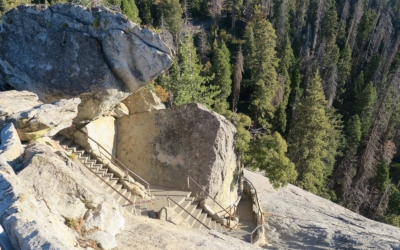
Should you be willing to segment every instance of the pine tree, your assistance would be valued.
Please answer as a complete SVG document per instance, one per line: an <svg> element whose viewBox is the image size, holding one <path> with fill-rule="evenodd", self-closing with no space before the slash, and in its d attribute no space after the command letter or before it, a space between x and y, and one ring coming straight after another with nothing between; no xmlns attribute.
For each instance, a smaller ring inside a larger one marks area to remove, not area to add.
<svg viewBox="0 0 400 250"><path fill-rule="evenodd" d="M140 24L141 21L139 17L139 12L134 0L121 0L121 7L122 13L123 13L133 22Z"/></svg>
<svg viewBox="0 0 400 250"><path fill-rule="evenodd" d="M305 94L299 103L295 108L295 112L293 125L290 131L288 142L289 142L289 157L295 165L298 173L298 177L295 183L300 187L314 193L319 193L325 188L325 179L327 176L327 167L324 161L328 154L327 147L328 132L331 128L327 117L325 113L325 108L327 104L322 89L321 80L317 71L314 77L309 83Z"/></svg>
<svg viewBox="0 0 400 250"><path fill-rule="evenodd" d="M214 97L220 93L214 85L206 86L206 83L212 78L200 76L200 70L199 61L196 53L196 49L193 43L193 39L191 35L187 33L183 40L179 49L179 55L180 75L179 79L175 84L174 90L175 89L177 94L174 94L175 101L175 105L179 105L187 103L197 102L203 104L209 108L214 104Z"/></svg>
<svg viewBox="0 0 400 250"><path fill-rule="evenodd" d="M276 188L287 185L287 184L296 180L297 175L294 164L286 157L287 147L287 142L283 139L279 133L276 132L272 134L260 136L253 140L250 144L250 151L251 159L246 162L246 166L265 171L269 179Z"/></svg>
<svg viewBox="0 0 400 250"><path fill-rule="evenodd" d="M214 74L214 78L211 82L212 85L219 87L220 92L216 98L216 103L214 109L215 111L220 113L225 110L229 109L229 104L227 101L227 99L230 95L232 91L231 69L230 60L230 53L226 46L224 42L221 42L220 46L214 49L212 58L211 62L212 66L211 72Z"/></svg>
<svg viewBox="0 0 400 250"><path fill-rule="evenodd" d="M163 16L165 21L167 24L169 30L173 34L175 39L175 43L178 44L179 42L178 35L181 30L182 26L182 17L183 11L181 5L178 0L164 0L159 2L158 7L159 13L160 11L160 16Z"/></svg>
<svg viewBox="0 0 400 250"><path fill-rule="evenodd" d="M269 126L270 121L276 108L271 103L272 99L275 97L276 91L279 86L277 80L277 74L276 70L279 61L276 56L276 37L275 32L270 22L262 18L256 18L253 29L249 28L247 32L246 43L246 55L247 65L250 70L251 78L246 82L254 88L254 90L251 96L251 108L253 115L254 127L258 128L258 124L262 126ZM252 29L254 32L254 43L252 33Z"/></svg>
<svg viewBox="0 0 400 250"><path fill-rule="evenodd" d="M279 105L275 113L274 122L274 130L278 131L279 133L284 134L286 130L287 122L287 106L289 102L289 98L291 90L291 78L289 72L291 69L294 62L294 58L293 51L291 47L289 38L287 35L279 53L279 58L281 58L279 63L278 72L280 76L284 82L284 92L283 99Z"/></svg>
<svg viewBox="0 0 400 250"><path fill-rule="evenodd" d="M347 80L349 78L351 69L351 53L352 53L351 49L349 45L346 45L341 52L340 55L338 63L338 88L337 99L341 100L340 96L344 93Z"/></svg>

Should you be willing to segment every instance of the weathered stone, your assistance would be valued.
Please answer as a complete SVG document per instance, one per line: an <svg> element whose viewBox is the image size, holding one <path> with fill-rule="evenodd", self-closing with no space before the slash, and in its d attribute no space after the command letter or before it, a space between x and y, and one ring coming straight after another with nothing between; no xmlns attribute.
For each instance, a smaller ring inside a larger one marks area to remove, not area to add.
<svg viewBox="0 0 400 250"><path fill-rule="evenodd" d="M8 89L5 85L9 85L18 90L28 90L38 94L40 100L46 103L50 103L60 99L68 99L79 96L82 101L79 107L79 114L75 122L91 120L111 109L129 95L147 84L171 65L171 51L161 40L159 36L146 29L141 29L124 15L103 7L88 9L79 5L67 4L57 4L48 7L44 5L19 6L3 14L2 26L0 30L0 79L1 89Z"/></svg>
<svg viewBox="0 0 400 250"><path fill-rule="evenodd" d="M125 104L123 103L119 103L114 109L113 111L115 115L115 117L119 118L120 117L124 116L129 115L129 111Z"/></svg>
<svg viewBox="0 0 400 250"><path fill-rule="evenodd" d="M115 237L106 232L100 231L96 231L88 236L88 238L93 240L96 241L101 248L101 249L108 250L112 249L118 246L117 245L115 238Z"/></svg>
<svg viewBox="0 0 400 250"><path fill-rule="evenodd" d="M23 111L28 111L34 107L43 104L39 100L38 96L32 92L26 91L19 91L12 90L0 92L0 126L5 125L1 123L6 119L4 119L7 115L19 113Z"/></svg>
<svg viewBox="0 0 400 250"><path fill-rule="evenodd" d="M33 194L33 188L29 185L25 185L25 182L18 177L4 159L0 157L0 222L9 237L11 243L15 249L76 249L73 247L77 244L76 237L76 233L65 225L63 220L61 220L52 214L44 199L36 199L40 197Z"/></svg>
<svg viewBox="0 0 400 250"><path fill-rule="evenodd" d="M213 230L202 230L191 228L185 228L181 226L175 226L168 222L157 220L148 219L141 216L136 216L127 219L125 230L118 234L116 238L118 246L118 250L130 250L135 249L144 250L148 249L155 250L166 250L164 249L175 250L199 249L210 250L252 250L259 249L263 249L246 242L218 232Z"/></svg>
<svg viewBox="0 0 400 250"><path fill-rule="evenodd" d="M91 152L97 156L101 158L104 163L108 163L110 157L110 153L115 156L116 154L116 122L114 117L100 117L100 118L88 124L84 127L80 129L90 137L100 144L103 148L99 147L93 140L89 139L86 135L79 131L76 131L73 135L73 140L77 143L83 147L89 152Z"/></svg>
<svg viewBox="0 0 400 250"><path fill-rule="evenodd" d="M292 185L275 190L267 178L259 174L244 170L245 177L251 181L256 188L263 210L266 211L265 218L265 234L268 245L263 248L272 249L400 249L400 228L377 222L366 218L334 203Z"/></svg>
<svg viewBox="0 0 400 250"><path fill-rule="evenodd" d="M35 249L40 248L31 242L30 235L36 231L35 244L47 244L46 242L53 244L49 249L75 249L78 244L78 233L66 225L68 221L82 222L82 229L75 230L90 230L94 229L106 232L112 237L121 231L124 225L123 210L109 194L103 190L97 182L93 182L84 176L93 178L92 174L85 167L77 165L68 158L65 153L56 154L46 145L35 143L27 147L24 155L23 168L16 177L18 182L13 188L24 190L22 196L29 201L25 206L18 206L18 212L13 212L14 219L9 222L2 219L6 216L0 216L0 223L4 225L8 225L5 229L9 235L15 235L12 241L16 249ZM30 248L21 246L25 242L31 244ZM18 205L14 198L10 206ZM92 213L91 216L84 217L88 213ZM6 210L0 210L0 215ZM29 203L32 199L35 204ZM0 169L2 175L4 170Z"/></svg>
<svg viewBox="0 0 400 250"><path fill-rule="evenodd" d="M138 113L147 112L154 110L166 109L165 108L165 106L160 99L155 93L150 90L144 88L139 91L128 96L123 102L127 107L129 109L129 113L130 115Z"/></svg>
<svg viewBox="0 0 400 250"><path fill-rule="evenodd" d="M117 158L129 168L150 183L155 185L182 190L187 190L187 175L191 176L200 185L205 188L207 192L226 208L237 200L238 195L240 167L237 163L237 158L234 148L234 135L236 131L233 125L222 116L210 111L200 104L190 104L174 108L125 116L117 120L118 127L117 152ZM190 182L190 190L201 196L200 189L192 182ZM206 203L216 211L222 210L215 203L207 199Z"/></svg>
<svg viewBox="0 0 400 250"><path fill-rule="evenodd" d="M80 98L75 98L68 100L60 100L50 104L42 104L37 101L37 96L34 94L26 92L10 91L0 92L0 129L9 123L13 123L22 141L26 141L43 137L55 135L59 131L72 125L72 121L76 116L78 112L78 106L80 103ZM15 102L16 106L12 106Z"/></svg>
<svg viewBox="0 0 400 250"><path fill-rule="evenodd" d="M12 123L11 123L1 130L0 139L0 156L2 157L10 164L16 163L20 158L23 152L23 148L17 132L14 127Z"/></svg>

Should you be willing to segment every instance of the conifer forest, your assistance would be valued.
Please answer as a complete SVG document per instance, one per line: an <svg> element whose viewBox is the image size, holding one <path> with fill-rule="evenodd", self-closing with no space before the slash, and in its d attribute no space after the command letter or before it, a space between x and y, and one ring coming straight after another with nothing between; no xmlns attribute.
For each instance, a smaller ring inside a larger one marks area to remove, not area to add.
<svg viewBox="0 0 400 250"><path fill-rule="evenodd" d="M290 183L337 203L366 217L400 227L400 50L400 0L394 0L91 0L73 0L73 2L90 7L102 5L121 11L134 22L159 34L174 51L174 64L150 86L169 107L195 102L200 103L224 116L237 127L236 148L245 167L263 170L276 187ZM4 12L17 5L27 3L23 0L0 0L0 13ZM56 4L58 0L33 0L37 4Z"/></svg>

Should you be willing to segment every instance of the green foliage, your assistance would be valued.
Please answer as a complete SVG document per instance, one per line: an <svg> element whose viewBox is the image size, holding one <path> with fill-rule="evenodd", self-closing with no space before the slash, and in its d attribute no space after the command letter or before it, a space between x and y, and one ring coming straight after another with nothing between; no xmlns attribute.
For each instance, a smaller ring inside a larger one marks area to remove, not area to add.
<svg viewBox="0 0 400 250"><path fill-rule="evenodd" d="M377 165L376 175L375 179L376 179L377 186L380 191L383 192L385 191L390 182L389 175L389 169L386 163L385 162L381 162L381 163Z"/></svg>
<svg viewBox="0 0 400 250"><path fill-rule="evenodd" d="M169 81L167 80L161 85L174 93L175 100L173 104L178 105L195 102L203 104L209 108L214 104L215 98L220 92L216 86L206 84L213 78L201 76L199 61L196 52L191 35L188 33L183 40L179 49L179 60L180 72L177 72L177 63L172 69L172 76Z"/></svg>
<svg viewBox="0 0 400 250"><path fill-rule="evenodd" d="M361 44L365 43L366 40L370 33L373 31L377 17L378 17L376 11L373 9L368 9L370 10L366 11L362 17L358 26L357 35L357 43L361 45Z"/></svg>
<svg viewBox="0 0 400 250"><path fill-rule="evenodd" d="M98 28L100 27L101 16L99 14L94 20L92 24L93 27L97 29Z"/></svg>
<svg viewBox="0 0 400 250"><path fill-rule="evenodd" d="M121 0L121 7L120 5L123 14L125 14L131 21L136 23L140 25L141 21L139 17L139 12L134 0Z"/></svg>
<svg viewBox="0 0 400 250"><path fill-rule="evenodd" d="M151 14L151 10L152 0L141 0L136 4L139 6L137 6L139 10L139 14L144 24L150 25L153 23L153 19Z"/></svg>
<svg viewBox="0 0 400 250"><path fill-rule="evenodd" d="M177 36L178 32L180 32L182 25L182 15L183 11L181 6L179 2L179 0L161 0L158 5L158 9L160 17L163 16L165 22L166 22L168 30L170 31ZM178 44L178 41L174 41L177 42Z"/></svg>
<svg viewBox="0 0 400 250"><path fill-rule="evenodd" d="M270 22L261 18L256 18L253 28L249 28L246 32L247 36L245 61L247 61L247 66L250 71L251 77L247 80L247 84L252 86L254 90L251 95L251 105L250 107L253 112L255 127L259 125L267 127L269 126L269 121L273 116L275 108L271 103L272 99L275 97L277 88L279 87L277 80L277 74L276 70L279 61L276 56L276 38L275 31Z"/></svg>
<svg viewBox="0 0 400 250"><path fill-rule="evenodd" d="M216 111L223 109L229 109L229 105L227 99L230 95L232 91L231 69L230 60L230 53L225 44L225 43L221 42L220 46L214 49L212 59L211 61L212 65L211 71L214 76L214 78L211 82L212 85L219 87L220 93L216 97L217 109Z"/></svg>
<svg viewBox="0 0 400 250"><path fill-rule="evenodd" d="M339 83L338 88L338 99L342 99L340 97L344 92L345 91L344 87L350 75L351 67L351 57L352 53L351 49L349 45L346 45L341 52L340 55L338 63L338 79Z"/></svg>
<svg viewBox="0 0 400 250"><path fill-rule="evenodd" d="M287 185L287 184L296 180L297 174L294 164L286 157L287 147L286 141L283 139L279 133L276 132L271 135L267 135L259 136L255 139L251 141L250 146L250 151L251 159L245 164L248 166L257 169L264 170L271 182L274 186L276 188Z"/></svg>
<svg viewBox="0 0 400 250"><path fill-rule="evenodd" d="M338 17L334 0L330 0L328 3L328 9L322 23L322 35L326 40L329 43L335 43L338 27Z"/></svg>
<svg viewBox="0 0 400 250"><path fill-rule="evenodd" d="M347 136L347 144L348 148L352 148L357 147L358 144L360 143L362 134L361 129L361 124L360 119L358 115L354 115L356 116L353 116L349 119L348 124L346 128Z"/></svg>
<svg viewBox="0 0 400 250"><path fill-rule="evenodd" d="M289 144L289 151L288 155L295 165L298 173L298 177L295 183L299 186L311 192L316 193L322 192L325 186L325 179L327 176L327 170L331 167L326 165L324 161L328 154L327 150L330 127L331 126L325 113L325 108L327 104L322 90L321 81L318 71L308 85L305 95L294 109L295 114L292 128L291 128L288 140Z"/></svg>

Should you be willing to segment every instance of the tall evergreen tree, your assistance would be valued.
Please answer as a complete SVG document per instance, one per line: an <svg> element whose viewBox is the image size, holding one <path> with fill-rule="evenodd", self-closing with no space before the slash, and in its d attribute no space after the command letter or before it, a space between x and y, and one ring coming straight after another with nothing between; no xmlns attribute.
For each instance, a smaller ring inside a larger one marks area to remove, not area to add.
<svg viewBox="0 0 400 250"><path fill-rule="evenodd" d="M215 96L221 92L217 91L217 87L211 85L207 87L206 83L212 79L208 77L201 76L200 71L200 67L198 58L196 53L196 49L193 43L193 39L191 35L187 33L184 38L179 49L179 57L180 75L175 87L176 93L174 97L175 101L175 105L179 105L187 103L197 102L205 105L210 108L214 104L214 100Z"/></svg>
<svg viewBox="0 0 400 250"><path fill-rule="evenodd" d="M158 9L160 13L160 16L163 16L165 21L167 24L168 30L174 35L175 43L179 45L179 42L178 35L181 30L182 26L182 16L183 12L182 7L178 0L163 0L158 3Z"/></svg>
<svg viewBox="0 0 400 250"><path fill-rule="evenodd" d="M214 74L214 78L211 82L212 85L219 87L220 93L216 97L216 101L214 109L220 113L225 110L229 109L229 104L227 101L227 99L230 95L232 91L231 69L230 60L230 53L226 46L224 42L221 41L220 46L214 49L212 58L211 62L212 66L211 72Z"/></svg>
<svg viewBox="0 0 400 250"><path fill-rule="evenodd" d="M276 35L271 23L264 19L256 16L253 28L248 28L247 33L246 54L251 76L247 83L252 86L254 90L251 96L251 109L253 113L254 127L263 126L269 126L270 120L273 116L275 109L271 102L276 95L276 91L279 86L277 80L277 74L276 70L279 61L276 56ZM253 37L251 31L254 31L254 42L252 41Z"/></svg>
<svg viewBox="0 0 400 250"><path fill-rule="evenodd" d="M317 71L314 77L309 83L305 94L295 109L294 121L288 138L289 146L288 156L295 165L298 173L298 177L295 183L299 186L307 190L316 194L322 192L325 186L325 179L327 176L327 171L328 167L323 160L328 156L327 145L328 132L331 128L327 117L325 113L325 108L327 104L322 89L321 79Z"/></svg>
<svg viewBox="0 0 400 250"><path fill-rule="evenodd" d="M123 13L133 22L140 24L141 21L139 17L139 12L134 0L121 0L121 7L122 13Z"/></svg>

